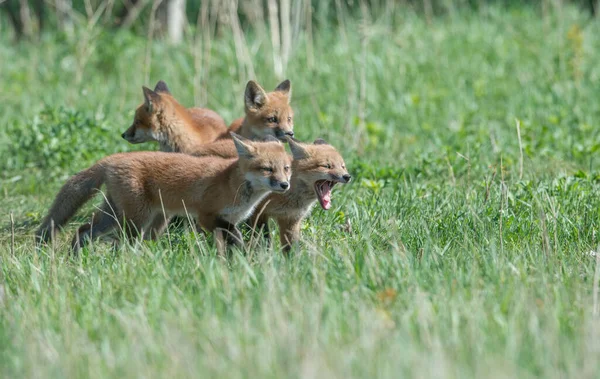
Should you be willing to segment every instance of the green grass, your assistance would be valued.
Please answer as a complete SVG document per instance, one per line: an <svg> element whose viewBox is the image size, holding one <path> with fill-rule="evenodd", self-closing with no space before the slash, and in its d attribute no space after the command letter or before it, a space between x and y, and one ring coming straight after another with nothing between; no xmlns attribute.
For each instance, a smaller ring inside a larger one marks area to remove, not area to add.
<svg viewBox="0 0 600 379"><path fill-rule="evenodd" d="M131 34L79 29L75 39L46 34L41 44L12 45L6 36L0 39L0 153L2 157L0 183L0 377L542 377L598 377L600 366L600 332L594 291L600 217L600 191L597 153L600 146L600 25L568 7L545 17L527 8L486 9L479 14L458 14L427 23L420 18L399 13L372 22L366 42L357 21L314 30L313 58L309 59L306 36L297 39L285 74L292 80L297 136L304 141L322 137L340 149L356 181L335 191L331 211L316 209L304 225L302 246L287 260L276 251L254 248L227 261L217 258L211 242L179 229L159 241L114 249L103 243L93 244L78 260L67 257L68 242L75 228L91 214L93 206L86 207L52 248L35 251L32 234L65 179L108 153L138 149L157 149L151 145L133 147L120 138L142 100L141 86L164 79L181 103L212 107L228 121L243 114L242 92L249 75L236 56L233 38L225 32L212 42L210 65L195 69L193 42L177 48L156 40L151 47L150 79L144 77L147 41ZM252 33L246 37L257 81L271 89L283 78L274 77L269 40ZM11 212L15 219L14 251L11 255ZM523 173L516 122L520 122Z"/></svg>

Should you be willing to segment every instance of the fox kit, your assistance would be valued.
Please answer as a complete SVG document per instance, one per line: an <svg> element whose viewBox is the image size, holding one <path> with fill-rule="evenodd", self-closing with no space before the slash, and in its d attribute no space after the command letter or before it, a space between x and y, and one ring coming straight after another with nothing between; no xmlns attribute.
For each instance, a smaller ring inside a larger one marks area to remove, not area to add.
<svg viewBox="0 0 600 379"><path fill-rule="evenodd" d="M136 109L133 124L121 135L124 139L133 144L154 141L159 142L161 152L179 152L188 150L192 147L213 141L227 133L227 127L223 119L214 111L203 108L185 108L172 96L165 82L159 81L153 91L143 86L144 103Z"/></svg>
<svg viewBox="0 0 600 379"><path fill-rule="evenodd" d="M59 192L47 216L36 233L38 241L47 242L57 230L69 220L81 206L97 193L102 184L106 185L105 200L100 211L93 216L91 222L79 228L72 245L75 252L87 241L111 231L124 220L128 237L135 237L140 234L155 238L162 232L171 216L190 214L194 216L199 226L214 232L219 253L223 253L227 243L241 245L241 234L236 225L250 215L258 202L271 192L285 192L290 188L291 160L280 141L253 142L231 133L240 159L224 159L213 157L199 158L182 154L172 154L161 152L135 152L116 154L107 157L69 179Z"/></svg>
<svg viewBox="0 0 600 379"><path fill-rule="evenodd" d="M292 169L294 173L291 180L291 189L285 193L274 193L266 197L257 208L249 223L258 230L262 227L265 237L269 238L268 225L269 218L275 219L279 225L280 241L285 253L289 252L293 244L299 241L301 222L310 212L313 205L318 201L323 209L328 210L331 206L331 192L336 183L348 183L351 179L342 157L335 148L321 139L316 140L313 144L302 144L290 138L289 143L293 156Z"/></svg>
<svg viewBox="0 0 600 379"><path fill-rule="evenodd" d="M183 116L185 112L171 112L168 122L150 122L145 120L150 118L155 103L162 104L163 97L169 93L165 83L160 80L154 91L144 88L145 103L136 112L134 123L122 136L131 143L139 143L149 141L158 141L162 151L174 151L199 156L215 155L225 158L232 158L236 156L236 150L228 132L232 131L252 140L262 139L268 136L273 136L286 143L288 136L293 136L293 111L289 103L291 98L291 84L289 80L285 80L278 85L273 92L268 93L255 81L248 81L244 95L245 117L235 120L228 131L220 116L209 110L192 114L198 125L208 124L214 126L205 129L214 131L221 130L218 138L212 133L209 138L203 138L200 134L204 129L200 127L192 128ZM195 108L187 110L192 112Z"/></svg>
<svg viewBox="0 0 600 379"><path fill-rule="evenodd" d="M244 95L245 117L235 120L230 126L229 130L237 133L247 138L255 140L264 138L269 135L273 136L287 143L287 137L293 137L293 110L289 104L291 99L291 84L289 80L285 80L278 85L273 92L267 93L259 84L254 81L248 81Z"/></svg>
<svg viewBox="0 0 600 379"><path fill-rule="evenodd" d="M293 111L289 104L291 93L291 85L289 80L285 80L276 87L275 91L267 93L255 81L248 81L244 96L246 117L238 119L232 123L230 130L252 140L260 140L270 136L277 138L283 142L287 142L287 138L293 136ZM235 157L235 147L229 135L223 137L209 144L196 145L190 150L180 150L185 153L197 156L207 156L211 155L226 158Z"/></svg>

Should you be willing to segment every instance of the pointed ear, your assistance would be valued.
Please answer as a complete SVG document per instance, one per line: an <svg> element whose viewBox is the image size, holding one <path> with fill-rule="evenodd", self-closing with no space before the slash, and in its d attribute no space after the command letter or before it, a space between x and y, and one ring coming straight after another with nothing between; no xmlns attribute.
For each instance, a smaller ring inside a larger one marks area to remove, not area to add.
<svg viewBox="0 0 600 379"><path fill-rule="evenodd" d="M167 85L163 80L159 80L156 85L154 91L154 92L161 93L165 93L170 94L170 91Z"/></svg>
<svg viewBox="0 0 600 379"><path fill-rule="evenodd" d="M232 137L239 157L242 158L251 158L254 156L256 149L254 145L252 145L251 141L235 133L229 132Z"/></svg>
<svg viewBox="0 0 600 379"><path fill-rule="evenodd" d="M328 145L328 143L323 139L321 138L319 138L315 140L313 144L316 145Z"/></svg>
<svg viewBox="0 0 600 379"><path fill-rule="evenodd" d="M247 84L244 95L245 105L248 110L258 110L266 104L267 99L267 95L263 88L254 81L250 80Z"/></svg>
<svg viewBox="0 0 600 379"><path fill-rule="evenodd" d="M297 142L293 139L289 137L288 142L294 159L297 160L305 159L309 157L309 154L305 147L301 144Z"/></svg>
<svg viewBox="0 0 600 379"><path fill-rule="evenodd" d="M275 89L276 92L281 92L285 94L288 98L288 103L291 99L291 95L292 93L291 86L291 82L287 79L286 79L278 85Z"/></svg>
<svg viewBox="0 0 600 379"><path fill-rule="evenodd" d="M160 95L157 93L144 86L143 85L143 90L145 102L145 106L148 113L152 113L155 107L154 106L160 99Z"/></svg>

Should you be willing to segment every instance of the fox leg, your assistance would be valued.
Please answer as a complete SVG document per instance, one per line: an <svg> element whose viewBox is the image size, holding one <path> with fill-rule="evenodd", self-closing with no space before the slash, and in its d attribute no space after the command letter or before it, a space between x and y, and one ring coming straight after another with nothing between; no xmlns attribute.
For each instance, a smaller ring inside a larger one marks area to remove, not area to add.
<svg viewBox="0 0 600 379"><path fill-rule="evenodd" d="M148 220L149 216L147 217L139 216L133 217L129 217L129 215L126 215L125 230L124 230L127 240L132 241L140 237L144 240L145 225L148 224Z"/></svg>
<svg viewBox="0 0 600 379"><path fill-rule="evenodd" d="M169 222L171 219L161 212L161 213L155 215L150 223L147 227L147 232L148 236L144 236L145 239L155 240L163 233Z"/></svg>
<svg viewBox="0 0 600 379"><path fill-rule="evenodd" d="M290 252L292 248L300 239L300 234L301 220L289 219L282 218L277 220L278 221L280 236L280 240L283 252L286 256Z"/></svg>
<svg viewBox="0 0 600 379"><path fill-rule="evenodd" d="M228 244L243 248L243 237L239 229L235 225L228 222L222 219L217 219L214 226L215 240L217 245L217 249L220 255L224 255Z"/></svg>
<svg viewBox="0 0 600 379"><path fill-rule="evenodd" d="M98 237L109 232L119 225L118 220L115 215L115 208L113 203L108 199L103 204L98 212L93 215L91 222L85 224L79 228L72 242L72 249L75 254L86 244L95 237Z"/></svg>
<svg viewBox="0 0 600 379"><path fill-rule="evenodd" d="M268 222L269 218L263 214L258 215L254 214L251 218L249 222L252 229L254 233L258 233L262 232L262 236L266 241L269 248L271 245L271 239L269 227Z"/></svg>

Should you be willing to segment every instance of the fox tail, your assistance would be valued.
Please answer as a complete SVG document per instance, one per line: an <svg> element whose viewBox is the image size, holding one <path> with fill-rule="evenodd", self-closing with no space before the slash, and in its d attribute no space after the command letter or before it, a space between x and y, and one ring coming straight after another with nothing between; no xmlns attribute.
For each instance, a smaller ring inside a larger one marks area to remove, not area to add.
<svg viewBox="0 0 600 379"><path fill-rule="evenodd" d="M97 164L80 172L69 179L63 186L57 195L52 205L48 214L36 232L36 239L38 243L46 243L51 240L58 229L65 225L74 214L89 200L95 195L105 181L105 170L102 165Z"/></svg>

